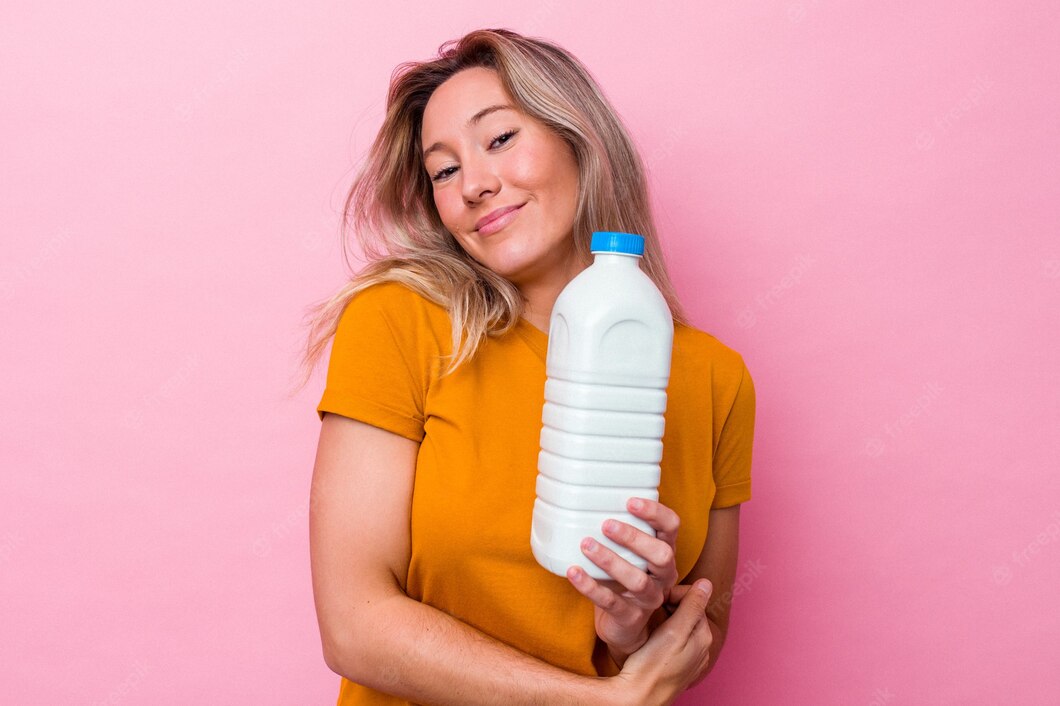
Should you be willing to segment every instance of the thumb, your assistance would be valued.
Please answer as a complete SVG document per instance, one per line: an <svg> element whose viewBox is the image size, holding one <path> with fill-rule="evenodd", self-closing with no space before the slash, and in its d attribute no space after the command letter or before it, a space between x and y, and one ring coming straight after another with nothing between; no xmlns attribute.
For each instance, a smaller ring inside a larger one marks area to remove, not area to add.
<svg viewBox="0 0 1060 706"><path fill-rule="evenodd" d="M693 585L685 584L676 584L670 589L665 602L669 612L672 614L676 608L688 593L693 590ZM708 587L708 591L712 591L713 586L708 579L700 579L700 583L706 583Z"/></svg>
<svg viewBox="0 0 1060 706"><path fill-rule="evenodd" d="M671 620L677 619L686 623L690 626L705 616L710 596L713 588L711 582L706 579L699 579L690 587L684 587L677 610L671 615ZM676 597L675 592L671 594L671 598Z"/></svg>

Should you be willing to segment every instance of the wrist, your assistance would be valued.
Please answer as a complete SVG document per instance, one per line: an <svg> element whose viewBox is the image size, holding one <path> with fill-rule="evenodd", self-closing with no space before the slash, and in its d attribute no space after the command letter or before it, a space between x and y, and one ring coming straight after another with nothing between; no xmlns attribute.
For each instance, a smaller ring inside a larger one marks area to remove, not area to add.
<svg viewBox="0 0 1060 706"><path fill-rule="evenodd" d="M647 641L651 634L663 623L668 619L670 614L661 606L650 615L646 625L634 641L626 645L613 645L607 642L609 656L620 671L623 667L625 659L642 647Z"/></svg>
<svg viewBox="0 0 1060 706"><path fill-rule="evenodd" d="M603 688L598 691L600 698L597 706L645 706L651 694L651 688L625 673L610 677L604 677L602 682Z"/></svg>
<svg viewBox="0 0 1060 706"><path fill-rule="evenodd" d="M612 663L616 666L619 671L623 669L625 661L632 653L632 651L628 652L624 652L623 650L608 645L608 655Z"/></svg>
<svg viewBox="0 0 1060 706"><path fill-rule="evenodd" d="M632 654L642 647L647 641L650 633L646 626L633 642L621 645L614 645L607 642L608 653L611 659L620 671L623 668L625 660Z"/></svg>

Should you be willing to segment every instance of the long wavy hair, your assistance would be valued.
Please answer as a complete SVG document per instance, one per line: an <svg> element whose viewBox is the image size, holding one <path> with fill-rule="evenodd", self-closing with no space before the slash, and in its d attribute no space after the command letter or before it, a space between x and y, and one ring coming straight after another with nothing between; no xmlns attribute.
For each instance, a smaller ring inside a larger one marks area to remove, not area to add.
<svg viewBox="0 0 1060 706"><path fill-rule="evenodd" d="M646 239L641 267L664 295L676 323L688 324L687 316L676 295L667 270L650 207L644 165L628 133L589 71L571 54L555 44L505 29L480 29L442 44L434 61L402 63L393 71L383 123L346 197L341 229L342 249L348 265L347 232L351 226L368 264L332 296L309 309L309 332L302 358L301 388L309 379L347 304L360 290L385 281L399 281L449 312L452 331L452 354L442 376L450 374L474 355L485 336L502 336L518 323L525 303L517 287L471 257L444 226L434 204L432 184L423 161L420 134L424 110L433 92L452 75L470 67L494 69L513 104L563 138L572 147L579 168L579 191L573 229L575 256L591 263L590 240L595 229L637 233Z"/></svg>

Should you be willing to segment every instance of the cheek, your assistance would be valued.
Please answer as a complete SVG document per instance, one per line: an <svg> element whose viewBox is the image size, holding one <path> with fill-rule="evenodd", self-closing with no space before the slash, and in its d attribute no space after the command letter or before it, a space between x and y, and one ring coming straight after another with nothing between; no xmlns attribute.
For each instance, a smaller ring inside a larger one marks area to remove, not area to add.
<svg viewBox="0 0 1060 706"><path fill-rule="evenodd" d="M521 187L533 192L545 199L566 202L572 199L576 200L577 184L578 180L577 167L570 156L546 145L523 150L511 165L510 179Z"/></svg>
<svg viewBox="0 0 1060 706"><path fill-rule="evenodd" d="M448 226L452 223L456 215L460 210L462 197L451 188L447 189L443 189L434 192L434 202L437 210L442 221Z"/></svg>
<svg viewBox="0 0 1060 706"><path fill-rule="evenodd" d="M529 146L519 151L507 165L509 179L521 188L529 190L547 191L549 181L547 177L551 170L551 159L546 151L536 147Z"/></svg>

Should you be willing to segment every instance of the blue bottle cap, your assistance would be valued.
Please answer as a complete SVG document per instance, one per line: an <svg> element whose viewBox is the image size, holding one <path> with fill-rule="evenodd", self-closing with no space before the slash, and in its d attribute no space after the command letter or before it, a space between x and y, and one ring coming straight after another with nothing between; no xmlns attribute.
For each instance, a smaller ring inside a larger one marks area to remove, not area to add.
<svg viewBox="0 0 1060 706"><path fill-rule="evenodd" d="M643 256L644 248L644 238L640 235L628 233L607 231L595 231L592 235L590 250L594 252L615 252Z"/></svg>

